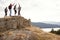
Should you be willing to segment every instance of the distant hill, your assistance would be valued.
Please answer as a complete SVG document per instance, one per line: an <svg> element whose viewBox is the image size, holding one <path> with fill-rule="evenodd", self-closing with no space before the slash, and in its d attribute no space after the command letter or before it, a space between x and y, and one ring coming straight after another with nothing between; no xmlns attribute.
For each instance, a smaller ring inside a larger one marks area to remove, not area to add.
<svg viewBox="0 0 60 40"><path fill-rule="evenodd" d="M45 23L39 22L32 22L32 25L39 26L37 27L44 28L60 28L60 25L54 24Z"/></svg>
<svg viewBox="0 0 60 40"><path fill-rule="evenodd" d="M60 22L45 22L43 23L51 24L60 25Z"/></svg>

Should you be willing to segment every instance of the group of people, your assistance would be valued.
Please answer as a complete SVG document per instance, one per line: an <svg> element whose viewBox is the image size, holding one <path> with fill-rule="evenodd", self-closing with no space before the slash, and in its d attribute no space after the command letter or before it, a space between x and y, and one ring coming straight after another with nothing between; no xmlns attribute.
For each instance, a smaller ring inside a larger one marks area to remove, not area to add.
<svg viewBox="0 0 60 40"><path fill-rule="evenodd" d="M14 9L15 16L17 12L16 5L12 4L10 4L7 9L7 6L4 11L5 11L5 16L7 16L8 8L10 12L10 17L12 13L12 6L14 6L13 11ZM18 9L18 15L20 15L21 8L19 4Z"/></svg>

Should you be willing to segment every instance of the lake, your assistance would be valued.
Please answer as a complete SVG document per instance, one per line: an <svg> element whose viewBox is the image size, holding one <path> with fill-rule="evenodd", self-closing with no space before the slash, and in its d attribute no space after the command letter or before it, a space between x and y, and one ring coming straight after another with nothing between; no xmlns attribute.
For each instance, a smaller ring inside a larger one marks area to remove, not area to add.
<svg viewBox="0 0 60 40"><path fill-rule="evenodd" d="M42 30L46 32L49 32L53 29L51 28L41 28ZM59 29L60 29L60 28L52 28L56 31Z"/></svg>

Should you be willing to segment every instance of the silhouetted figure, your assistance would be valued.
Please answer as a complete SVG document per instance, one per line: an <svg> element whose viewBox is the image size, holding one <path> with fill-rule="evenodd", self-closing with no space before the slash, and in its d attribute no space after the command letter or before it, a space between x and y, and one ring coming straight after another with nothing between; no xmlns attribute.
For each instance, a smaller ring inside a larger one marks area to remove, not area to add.
<svg viewBox="0 0 60 40"><path fill-rule="evenodd" d="M19 4L18 11L18 15L20 15L21 8Z"/></svg>
<svg viewBox="0 0 60 40"><path fill-rule="evenodd" d="M14 7L15 16L17 12L16 8L16 4Z"/></svg>
<svg viewBox="0 0 60 40"><path fill-rule="evenodd" d="M11 17L12 10L12 6L14 5L10 4L8 8L9 8L10 14Z"/></svg>
<svg viewBox="0 0 60 40"><path fill-rule="evenodd" d="M7 16L7 10L8 12L7 6L4 11L5 11L5 16Z"/></svg>

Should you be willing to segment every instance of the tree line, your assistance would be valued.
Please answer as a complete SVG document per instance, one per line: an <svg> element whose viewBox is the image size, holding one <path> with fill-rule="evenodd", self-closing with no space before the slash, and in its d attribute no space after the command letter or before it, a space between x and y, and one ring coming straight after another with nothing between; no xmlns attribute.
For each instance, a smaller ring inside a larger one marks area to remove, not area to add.
<svg viewBox="0 0 60 40"><path fill-rule="evenodd" d="M52 28L52 31L51 29L50 33L54 33L55 34L60 35L60 29L56 31Z"/></svg>

